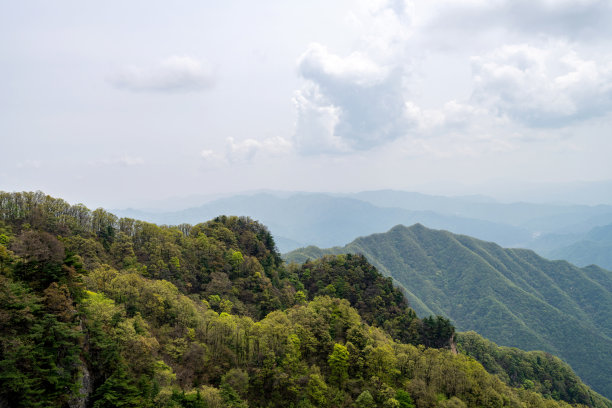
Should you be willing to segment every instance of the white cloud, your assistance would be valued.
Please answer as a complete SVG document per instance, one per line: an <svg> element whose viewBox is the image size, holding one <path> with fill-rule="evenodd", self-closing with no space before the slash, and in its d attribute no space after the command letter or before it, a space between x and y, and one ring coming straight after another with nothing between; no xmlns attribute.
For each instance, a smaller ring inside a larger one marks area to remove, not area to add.
<svg viewBox="0 0 612 408"><path fill-rule="evenodd" d="M201 157L205 159L210 159L214 157L215 156L215 152L213 150L205 149L201 151Z"/></svg>
<svg viewBox="0 0 612 408"><path fill-rule="evenodd" d="M220 152L210 149L204 149L200 151L200 156L202 160L202 168L207 169L218 169L236 163L245 163L253 161L256 157L267 158L276 157L288 154L292 149L291 143L287 140L281 137L271 137L260 140L252 138L237 141L232 137L226 138L225 152Z"/></svg>
<svg viewBox="0 0 612 408"><path fill-rule="evenodd" d="M215 170L225 167L228 163L226 156L218 153L213 150L209 149L203 149L200 153L201 160L200 167L201 169L206 171Z"/></svg>
<svg viewBox="0 0 612 408"><path fill-rule="evenodd" d="M162 61L155 66L145 68L130 66L115 74L110 79L111 84L120 89L138 92L168 92L170 93L200 91L210 88L214 82L214 75L211 67L204 63L189 57L173 56Z"/></svg>
<svg viewBox="0 0 612 408"><path fill-rule="evenodd" d="M344 57L333 54L323 47L315 44L310 46L298 61L298 71L307 82L302 90L297 91L294 100L298 113L298 117L295 135L297 147L304 153L331 152L344 152L354 150L368 150L404 135L411 125L405 121L404 110L403 81L402 66L383 66L364 55L356 52Z"/></svg>
<svg viewBox="0 0 612 408"><path fill-rule="evenodd" d="M305 86L303 90L296 91L293 101L298 113L297 123L294 137L297 150L305 154L334 153L347 152L349 148L343 140L335 134L335 128L339 121L340 108L331 105L321 93L317 85L312 83Z"/></svg>
<svg viewBox="0 0 612 408"><path fill-rule="evenodd" d="M282 137L271 137L260 140L250 138L240 141L236 141L233 137L227 138L227 148L226 157L229 162L238 162L251 161L256 155L271 156L278 156L288 153L291 149L291 143Z"/></svg>
<svg viewBox="0 0 612 408"><path fill-rule="evenodd" d="M612 111L612 63L584 59L564 43L546 48L524 45L504 46L485 56L472 58L472 65L475 79L474 102L493 110L500 115L505 115L528 126L539 127L562 127L570 123L605 114Z"/></svg>
<svg viewBox="0 0 612 408"><path fill-rule="evenodd" d="M140 157L124 156L123 156L117 160L118 163L125 166L134 166L141 165L145 163L144 159Z"/></svg>
<svg viewBox="0 0 612 408"><path fill-rule="evenodd" d="M392 145L392 149L400 150L408 157L414 157L423 156L441 159L455 157L473 157L494 152L505 152L515 150L518 142L525 138L522 133L517 134L516 129L507 118L502 118L491 115L487 110L473 105L460 103L456 101L449 101L439 109L423 109L412 102L406 101L406 115L410 117L412 122L417 124L416 131L409 137L401 139Z"/></svg>
<svg viewBox="0 0 612 408"><path fill-rule="evenodd" d="M418 17L414 3L410 1L398 0L367 0L354 12L349 14L349 20L362 36L360 43L367 54L377 60L392 63L405 58L409 49L405 46L414 34L416 28L414 19Z"/></svg>
<svg viewBox="0 0 612 408"><path fill-rule="evenodd" d="M306 84L295 92L294 101L297 117L294 139L296 150L303 154L352 153L369 150L393 143L421 146L416 151L429 152L424 146L435 146L445 151L461 153L514 150L520 143L568 136L569 126L612 112L612 58L579 42L567 39L587 38L588 24L576 23L575 19L599 23L602 15L611 15L612 3L595 0L493 0L433 0L429 2L381 0L371 2L349 16L349 22L362 31L360 47L344 55L335 54L320 44L311 44L298 60L298 71ZM465 82L471 66L471 89L466 87L459 100L449 94L444 101L444 83L451 83L454 76ZM452 53L452 58L428 60L452 62L446 67L436 66L432 74L427 73L426 55ZM434 79L444 77L441 85L421 81ZM432 98L419 97L419 92L440 94ZM447 141L441 144L431 138ZM456 69L453 63L464 64Z"/></svg>
<svg viewBox="0 0 612 408"><path fill-rule="evenodd" d="M380 66L364 54L359 52L354 52L344 58L340 57L329 52L326 47L313 42L298 60L298 68L301 75L306 78L324 81L344 83L364 87L373 86L383 82L388 75L388 68Z"/></svg>

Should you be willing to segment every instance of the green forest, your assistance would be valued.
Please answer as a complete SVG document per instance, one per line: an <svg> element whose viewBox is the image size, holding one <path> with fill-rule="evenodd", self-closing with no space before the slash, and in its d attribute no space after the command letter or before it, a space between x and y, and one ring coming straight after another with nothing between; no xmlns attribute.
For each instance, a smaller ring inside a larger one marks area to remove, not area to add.
<svg viewBox="0 0 612 408"><path fill-rule="evenodd" d="M120 218L102 209L93 210L38 193L0 193L0 407L513 407L560 407L571 406L612 407L611 403L584 385L567 365L547 355L508 351L470 333L457 335L449 320L438 315L419 319L400 290L362 256L348 254L325 257L299 265L284 263L266 226L245 217L223 216L196 225L160 226L127 218Z"/></svg>

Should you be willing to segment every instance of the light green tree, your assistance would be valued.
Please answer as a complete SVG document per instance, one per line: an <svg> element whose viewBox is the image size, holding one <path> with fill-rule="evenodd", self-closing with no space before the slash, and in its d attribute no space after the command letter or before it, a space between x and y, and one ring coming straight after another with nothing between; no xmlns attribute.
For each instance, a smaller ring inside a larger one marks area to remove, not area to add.
<svg viewBox="0 0 612 408"><path fill-rule="evenodd" d="M348 377L349 353L347 349L344 345L335 342L333 351L330 355L328 359L328 363L330 367L331 371L331 377L340 387Z"/></svg>

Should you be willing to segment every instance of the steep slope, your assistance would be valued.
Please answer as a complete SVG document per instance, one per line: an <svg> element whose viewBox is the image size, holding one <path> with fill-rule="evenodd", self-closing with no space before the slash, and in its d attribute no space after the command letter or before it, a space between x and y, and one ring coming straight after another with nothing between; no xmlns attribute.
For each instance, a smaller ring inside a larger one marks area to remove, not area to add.
<svg viewBox="0 0 612 408"><path fill-rule="evenodd" d="M363 253L373 265L404 287L409 301L418 314L440 314L449 318L459 330L474 330L499 344L530 350L539 349L553 353L567 361L586 382L605 395L612 395L612 272L594 266L581 269L563 261L549 261L528 250L502 248L496 244L446 232L428 229L421 225L409 227L397 226L386 233L359 238L346 246L323 250L309 248L288 254L285 259L303 260L312 254L329 253Z"/></svg>

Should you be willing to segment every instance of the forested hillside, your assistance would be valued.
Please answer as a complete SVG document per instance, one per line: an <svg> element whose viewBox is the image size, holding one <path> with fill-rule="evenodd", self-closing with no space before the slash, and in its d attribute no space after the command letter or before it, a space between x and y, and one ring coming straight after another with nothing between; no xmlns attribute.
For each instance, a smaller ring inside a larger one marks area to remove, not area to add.
<svg viewBox="0 0 612 408"><path fill-rule="evenodd" d="M481 362L487 371L496 375L504 380L508 384L534 390L547 396L572 402L587 401L592 398L597 398L581 381L573 372L567 364L558 358L548 353L540 351L531 351L527 352L516 348L501 347L471 331L457 334L457 346L460 351Z"/></svg>
<svg viewBox="0 0 612 408"><path fill-rule="evenodd" d="M567 361L583 380L605 395L612 396L612 272L596 267L578 268L564 261L549 261L528 250L502 248L495 244L447 232L428 229L421 225L409 227L398 226L385 233L359 238L346 246L323 250L313 247L295 251L287 255L287 259L300 262L327 253L361 253L385 275L393 277L405 290L409 301L419 315L438 314L450 318L459 330L474 330L499 344L530 350L542 350L555 354Z"/></svg>
<svg viewBox="0 0 612 408"><path fill-rule="evenodd" d="M247 218L221 216L198 225L161 226L117 217L101 209L95 211L38 193L0 193L0 406L33 407L356 407L463 407L467 406L562 407L569 403L600 407L610 406L609 402L593 393L543 395L525 387L514 387L488 372L476 361L449 349L455 329L442 316L419 319L398 290L361 256L336 256L299 266L285 267L267 228Z"/></svg>

